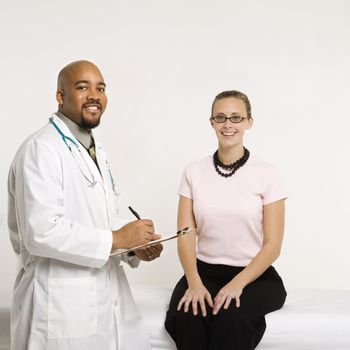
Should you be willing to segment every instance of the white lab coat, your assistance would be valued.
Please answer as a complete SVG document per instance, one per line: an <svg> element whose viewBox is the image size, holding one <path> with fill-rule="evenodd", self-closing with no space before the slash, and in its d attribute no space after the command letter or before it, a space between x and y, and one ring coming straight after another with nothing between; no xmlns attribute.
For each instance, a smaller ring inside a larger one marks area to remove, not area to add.
<svg viewBox="0 0 350 350"><path fill-rule="evenodd" d="M26 140L17 152L9 173L9 210L8 221L11 241L19 260L19 269L14 289L11 325L12 350L64 350L68 349L139 350L147 350L151 349L147 334L135 304L119 257L109 257L112 241L111 230L121 227L127 222L117 217L117 194L113 191L105 153L100 144L96 142L96 154L101 174L85 149L79 144L86 163L82 162L80 166L59 134L49 122L47 125ZM54 115L54 121L66 136L76 140L64 123ZM87 165L98 182L91 187L82 172L89 174ZM138 265L140 259L123 257L131 265Z"/></svg>

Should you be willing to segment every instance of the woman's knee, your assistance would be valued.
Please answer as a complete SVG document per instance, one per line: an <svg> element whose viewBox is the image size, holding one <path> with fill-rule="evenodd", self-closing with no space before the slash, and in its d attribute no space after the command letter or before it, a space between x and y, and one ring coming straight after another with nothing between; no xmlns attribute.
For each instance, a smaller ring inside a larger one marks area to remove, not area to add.
<svg viewBox="0 0 350 350"><path fill-rule="evenodd" d="M225 324L225 325L232 324L241 323L245 323L249 320L250 316L243 311L242 309L238 308L234 305L230 305L227 309L221 308L217 315L213 316L213 318L217 324L218 323Z"/></svg>

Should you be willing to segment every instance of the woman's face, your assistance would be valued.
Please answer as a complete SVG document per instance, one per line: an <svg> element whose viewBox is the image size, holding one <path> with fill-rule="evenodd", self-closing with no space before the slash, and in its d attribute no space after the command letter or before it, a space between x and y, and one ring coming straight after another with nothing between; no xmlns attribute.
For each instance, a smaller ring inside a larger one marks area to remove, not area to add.
<svg viewBox="0 0 350 350"><path fill-rule="evenodd" d="M243 101L239 99L232 97L221 99L215 102L213 110L213 117L219 116L226 117L237 117L239 116L244 118L241 122L237 123L233 123L228 119L222 123L217 122L211 118L211 124L216 133L220 147L229 148L243 146L243 138L245 130L251 128L253 122L252 118L248 119L245 105Z"/></svg>

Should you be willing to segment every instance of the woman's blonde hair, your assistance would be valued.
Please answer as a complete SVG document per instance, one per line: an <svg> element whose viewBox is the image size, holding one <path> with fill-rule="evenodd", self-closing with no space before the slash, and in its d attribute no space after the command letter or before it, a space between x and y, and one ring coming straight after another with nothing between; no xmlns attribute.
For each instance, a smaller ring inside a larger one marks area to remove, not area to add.
<svg viewBox="0 0 350 350"><path fill-rule="evenodd" d="M251 107L250 102L247 96L243 93L239 91L235 90L231 90L227 91L224 91L218 94L215 98L212 104L211 112L211 116L213 116L213 110L215 103L219 100L226 98L235 98L239 99L243 101L245 105L247 114L247 118L250 119L251 117Z"/></svg>

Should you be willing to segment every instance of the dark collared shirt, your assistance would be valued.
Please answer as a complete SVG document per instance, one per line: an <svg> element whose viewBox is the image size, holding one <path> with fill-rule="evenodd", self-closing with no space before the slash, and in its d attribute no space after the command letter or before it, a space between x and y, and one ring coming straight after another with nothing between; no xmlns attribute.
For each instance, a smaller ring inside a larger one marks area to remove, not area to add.
<svg viewBox="0 0 350 350"><path fill-rule="evenodd" d="M57 111L56 115L63 121L73 135L87 150L92 146L94 146L94 141L91 133L90 133L71 120L63 114L61 112Z"/></svg>
<svg viewBox="0 0 350 350"><path fill-rule="evenodd" d="M57 111L56 115L63 121L73 135L84 147L86 149L96 165L99 170L99 168L96 156L95 145L93 137L91 133L87 131L71 120L63 114L61 112Z"/></svg>

